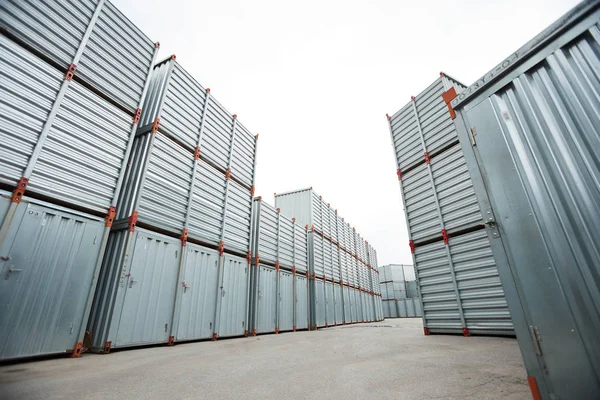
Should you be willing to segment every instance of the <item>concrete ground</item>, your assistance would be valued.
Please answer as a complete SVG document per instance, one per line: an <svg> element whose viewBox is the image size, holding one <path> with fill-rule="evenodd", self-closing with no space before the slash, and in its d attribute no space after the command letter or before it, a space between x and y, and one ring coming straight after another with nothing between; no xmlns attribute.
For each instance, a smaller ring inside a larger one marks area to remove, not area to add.
<svg viewBox="0 0 600 400"><path fill-rule="evenodd" d="M499 338L423 335L421 319L390 319L382 322L329 328L311 332L286 333L212 342L202 342L115 352L108 355L85 354L81 359L62 358L0 366L0 399L270 399L531 399L525 372L516 340Z"/></svg>

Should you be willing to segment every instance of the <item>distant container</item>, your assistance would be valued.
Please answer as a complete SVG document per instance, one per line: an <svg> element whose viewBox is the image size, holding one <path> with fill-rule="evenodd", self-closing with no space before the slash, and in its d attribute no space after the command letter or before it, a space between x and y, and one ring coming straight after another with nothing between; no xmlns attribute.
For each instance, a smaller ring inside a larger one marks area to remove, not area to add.
<svg viewBox="0 0 600 400"><path fill-rule="evenodd" d="M484 228L484 216L477 202L472 181L445 98L448 93L460 93L465 86L442 72L437 80L388 119L410 240L409 244L411 249L424 312L423 319L425 333L445 333L493 335L515 335L498 272Z"/></svg>
<svg viewBox="0 0 600 400"><path fill-rule="evenodd" d="M513 320L534 398L548 399L597 397L600 392L600 250L600 172L600 163L598 157L600 124L599 77L600 55L600 2L585 0L454 98L448 97L448 107L456 117L454 121L480 206L485 216L485 237L496 261Z"/></svg>

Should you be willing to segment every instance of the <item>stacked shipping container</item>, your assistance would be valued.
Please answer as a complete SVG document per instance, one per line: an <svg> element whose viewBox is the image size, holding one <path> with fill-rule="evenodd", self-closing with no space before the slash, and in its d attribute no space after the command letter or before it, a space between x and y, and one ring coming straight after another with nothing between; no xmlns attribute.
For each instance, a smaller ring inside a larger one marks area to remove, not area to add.
<svg viewBox="0 0 600 400"><path fill-rule="evenodd" d="M288 215L294 215L298 222L308 226L309 268L311 308L310 312L312 328L355 322L373 321L381 319L380 304L380 294L375 292L373 284L372 270L376 268L376 252L335 210L310 188L291 192L275 195L275 206Z"/></svg>
<svg viewBox="0 0 600 400"><path fill-rule="evenodd" d="M204 88L180 66L173 56L155 66L139 128L133 144L133 149L108 246L109 257L105 259L90 321L91 349L107 353L112 348L222 337L247 335L248 296L250 288L250 228L256 145L257 136L253 135Z"/></svg>
<svg viewBox="0 0 600 400"><path fill-rule="evenodd" d="M296 223L296 219L283 216L280 211L262 201L261 196L254 199L252 214L252 262L250 302L251 306L249 318L250 328L253 334L287 331L294 331L309 328L308 265L307 226Z"/></svg>
<svg viewBox="0 0 600 400"><path fill-rule="evenodd" d="M449 98L465 87L442 72L440 78L388 119L410 240L410 245L421 296L425 333L462 333L467 336L473 334L513 335L514 331L498 272L484 225L489 216L482 213L477 202L471 179L447 104Z"/></svg>
<svg viewBox="0 0 600 400"><path fill-rule="evenodd" d="M108 1L66 2L21 1L3 1L0 5L0 44L2 56L0 60L1 121L0 126L0 184L2 188L0 203L0 267L3 277L0 292L0 332L3 338L0 348L0 360L65 352L79 356L83 348L82 341L100 267L125 176L125 171L140 118L141 104L147 93L148 79L158 48Z"/></svg>
<svg viewBox="0 0 600 400"><path fill-rule="evenodd" d="M379 277L382 289L381 291L384 317L388 318L405 317L422 317L421 305L414 273L414 269L412 265L387 265L379 268Z"/></svg>

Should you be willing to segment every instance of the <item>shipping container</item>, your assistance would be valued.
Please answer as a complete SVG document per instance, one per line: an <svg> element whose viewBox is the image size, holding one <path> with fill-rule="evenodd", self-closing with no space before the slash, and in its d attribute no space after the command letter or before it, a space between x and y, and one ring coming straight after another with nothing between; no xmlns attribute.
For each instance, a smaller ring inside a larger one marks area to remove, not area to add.
<svg viewBox="0 0 600 400"><path fill-rule="evenodd" d="M83 339L97 280L125 171L141 112L140 106L147 92L151 70L158 48L109 2L78 3L70 5L29 1L7 1L0 4L0 46L2 54L0 83L2 115L0 119L0 186L14 191L10 197L2 196L9 204L0 217L0 250L7 269L6 290L1 291L12 298L0 309L7 326L31 332L35 335L12 335L19 342L5 341L6 347L0 360L65 352L77 357L83 350ZM38 232L24 239L29 243L33 240L41 251L33 266L18 255L23 231ZM35 278L9 279L15 275L26 275L44 276L44 297L30 297L38 291ZM22 314L35 315L34 311L23 309L32 305L44 313L28 319L29 328L23 325ZM34 337L50 331L55 333L48 338ZM8 260L16 258L21 266L16 267ZM40 301L44 302L43 309L33 304ZM92 243L86 243L93 230ZM18 281L19 291L11 284Z"/></svg>
<svg viewBox="0 0 600 400"><path fill-rule="evenodd" d="M449 110L453 116L479 205L485 216L485 235L498 267L534 397L544 399L573 398L589 398L600 392L600 313L599 247L600 169L598 158L600 123L600 81L598 70L600 63L600 3L585 0L461 93L450 93L447 97Z"/></svg>
<svg viewBox="0 0 600 400"><path fill-rule="evenodd" d="M451 116L444 98L446 92L460 93L465 86L442 72L440 77L426 89L388 119L409 235L409 241L422 303L424 333L447 333L491 335L515 335L498 271L484 227L484 217L478 204L473 185Z"/></svg>

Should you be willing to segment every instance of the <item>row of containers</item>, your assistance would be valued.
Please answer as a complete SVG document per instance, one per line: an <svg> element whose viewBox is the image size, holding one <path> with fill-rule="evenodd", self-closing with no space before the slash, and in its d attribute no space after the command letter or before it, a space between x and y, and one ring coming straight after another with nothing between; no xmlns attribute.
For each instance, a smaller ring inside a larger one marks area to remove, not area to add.
<svg viewBox="0 0 600 400"><path fill-rule="evenodd" d="M316 231L304 216L312 211L304 209L302 204L283 206L276 197L277 209L264 201L261 196L254 199L253 215L252 264L252 280L250 324L252 334L275 333L363 322L379 321L383 318L378 280L370 262L377 266L376 251L350 229L342 244ZM348 251L352 242L352 250L362 246L361 255L368 258L364 261ZM302 216L289 218L285 214ZM314 204L322 205L320 200Z"/></svg>
<svg viewBox="0 0 600 400"><path fill-rule="evenodd" d="M379 276L384 318L399 318L422 317L421 302L420 302L417 283L415 279L414 269L412 265L392 264L379 267Z"/></svg>
<svg viewBox="0 0 600 400"><path fill-rule="evenodd" d="M389 119L422 303L425 331L506 334L516 333L533 397L537 399L586 398L592 393L600 393L600 263L600 213L600 163L598 159L600 116L600 2L591 0L582 2L467 88L445 75Z"/></svg>
<svg viewBox="0 0 600 400"><path fill-rule="evenodd" d="M252 134L203 87L171 57L156 64L159 45L151 41L107 0L46 2L11 0L0 3L0 84L2 112L0 116L0 306L0 360L68 352L78 357L84 349L106 353L112 348L246 334L250 277L250 232L257 136Z"/></svg>

